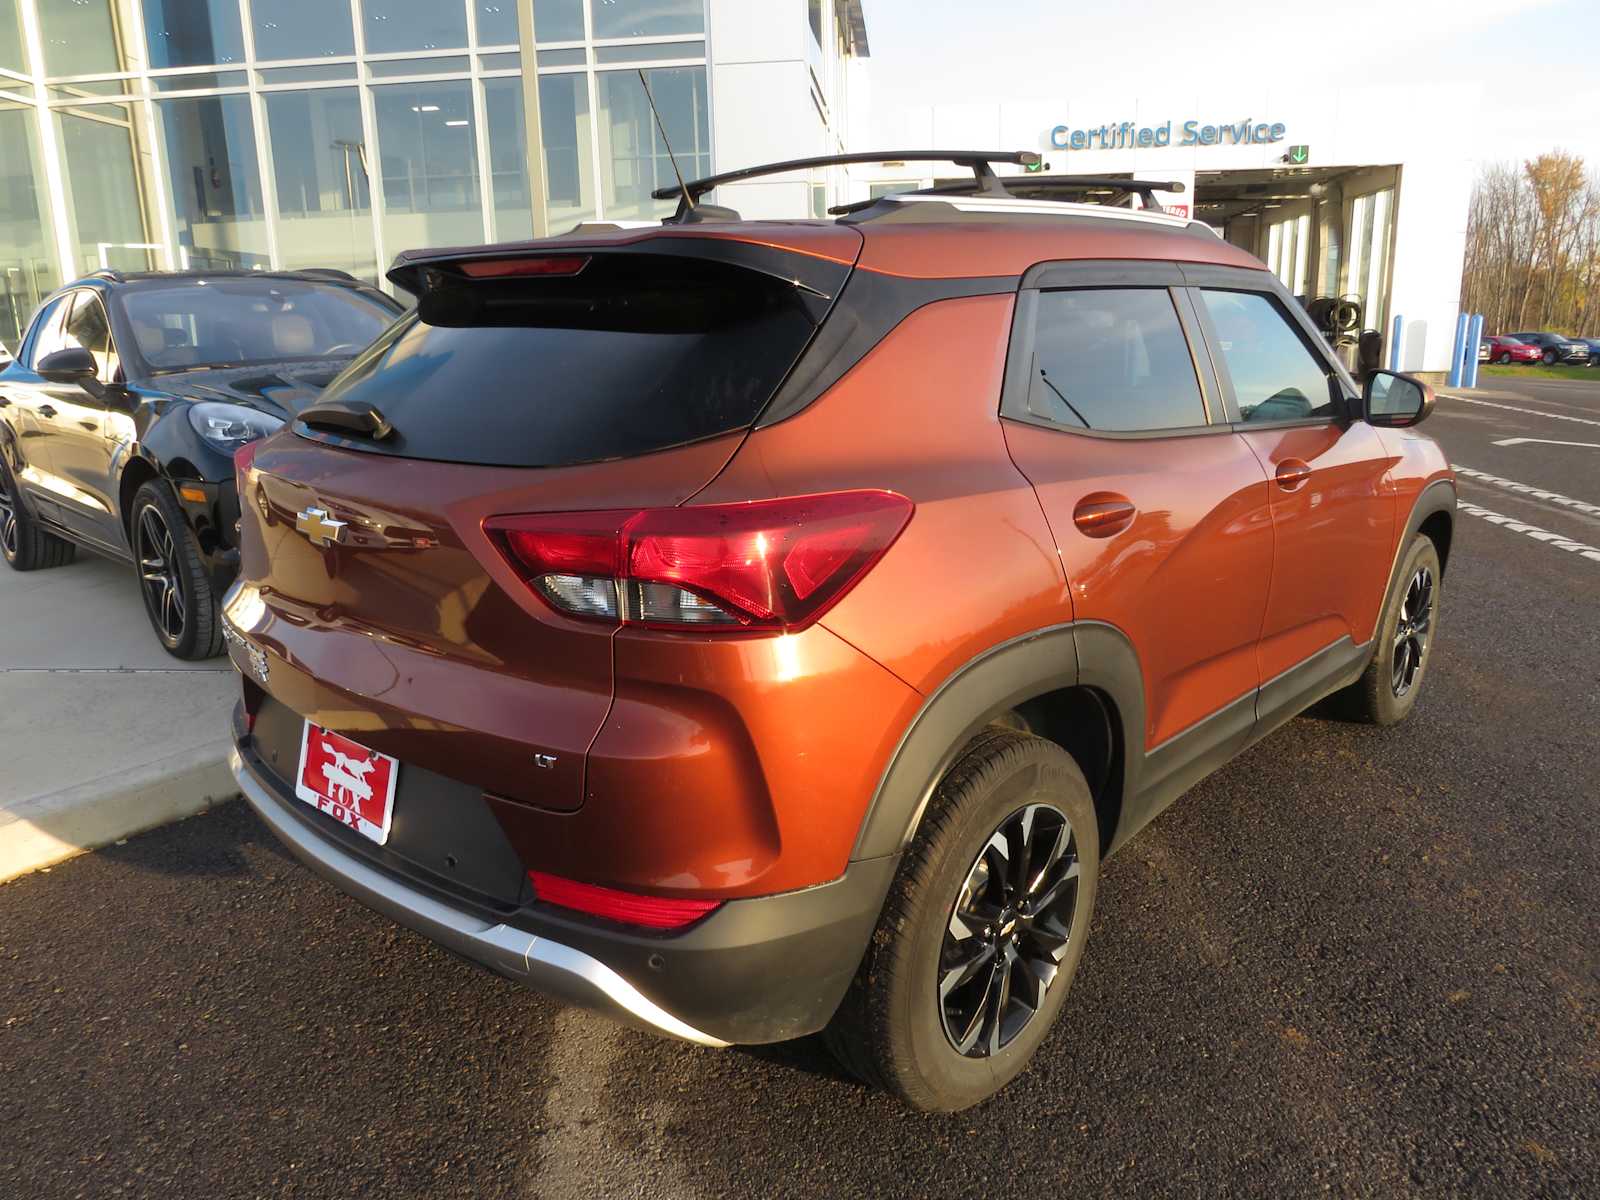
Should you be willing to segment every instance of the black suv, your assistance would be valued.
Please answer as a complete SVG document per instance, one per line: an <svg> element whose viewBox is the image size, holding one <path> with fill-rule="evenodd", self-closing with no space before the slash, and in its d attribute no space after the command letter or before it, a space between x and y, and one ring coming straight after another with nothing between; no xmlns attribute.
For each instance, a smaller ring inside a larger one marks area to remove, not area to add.
<svg viewBox="0 0 1600 1200"><path fill-rule="evenodd" d="M1582 340L1548 332L1517 332L1510 335L1527 344L1539 347L1544 365L1554 365L1558 363L1569 363L1579 365L1588 365L1590 358L1590 347Z"/></svg>
<svg viewBox="0 0 1600 1200"><path fill-rule="evenodd" d="M217 605L238 567L232 534L238 517L231 456L240 447L280 427L404 310L390 297L339 272L128 274L107 271L76 281L50 296L35 315L13 361L0 367L0 556L17 571L65 564L78 544L136 565L148 615L164 647L177 658L196 659L219 654L223 643Z"/></svg>

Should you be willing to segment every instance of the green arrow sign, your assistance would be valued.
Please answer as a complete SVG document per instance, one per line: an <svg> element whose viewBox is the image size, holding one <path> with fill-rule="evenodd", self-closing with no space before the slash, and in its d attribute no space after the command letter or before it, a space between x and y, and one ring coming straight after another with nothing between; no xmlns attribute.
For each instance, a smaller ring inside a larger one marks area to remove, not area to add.
<svg viewBox="0 0 1600 1200"><path fill-rule="evenodd" d="M1291 164L1302 165L1308 162L1309 156L1309 145L1294 145L1289 148L1286 157Z"/></svg>

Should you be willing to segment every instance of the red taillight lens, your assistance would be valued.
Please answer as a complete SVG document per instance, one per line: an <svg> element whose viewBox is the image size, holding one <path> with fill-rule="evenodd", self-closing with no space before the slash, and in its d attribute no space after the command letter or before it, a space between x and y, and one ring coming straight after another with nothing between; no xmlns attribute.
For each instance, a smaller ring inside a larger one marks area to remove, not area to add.
<svg viewBox="0 0 1600 1200"><path fill-rule="evenodd" d="M575 881L531 870L529 876L539 901L628 924L655 929L678 929L697 921L719 906L719 901L654 897Z"/></svg>
<svg viewBox="0 0 1600 1200"><path fill-rule="evenodd" d="M914 508L907 498L887 491L848 491L759 502L623 512L544 514L490 519L484 527L543 599L566 614L656 627L743 630L790 630L808 625L845 594L887 550L911 518Z"/></svg>

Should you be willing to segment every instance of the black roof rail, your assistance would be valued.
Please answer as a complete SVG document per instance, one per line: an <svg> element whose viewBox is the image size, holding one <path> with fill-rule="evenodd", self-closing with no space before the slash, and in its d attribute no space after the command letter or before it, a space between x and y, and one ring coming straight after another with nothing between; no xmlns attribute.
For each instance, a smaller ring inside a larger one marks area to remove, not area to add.
<svg viewBox="0 0 1600 1200"><path fill-rule="evenodd" d="M1187 189L1181 181L1160 181L1084 175L1035 175L1026 174L995 179L1004 195L1012 199L1062 200L1062 193L1111 191L1114 205L1131 196L1139 197L1144 207L1151 210L1160 208L1153 195L1157 191L1181 193ZM952 195L994 195L993 188L978 189L964 182L939 185L918 191L913 194Z"/></svg>
<svg viewBox="0 0 1600 1200"><path fill-rule="evenodd" d="M88 273L84 278L102 278L114 283L121 283L125 281L125 276L121 271L110 268L101 268Z"/></svg>
<svg viewBox="0 0 1600 1200"><path fill-rule="evenodd" d="M666 223L689 223L700 219L695 216L701 197L721 184L823 166L912 162L948 162L971 169L974 177L972 186L976 194L1007 195L990 165L998 162L1032 167L1042 160L1035 151L908 150L904 151L876 151L821 156L762 164L686 182L682 188L671 186L656 189L651 195L656 199L679 197L678 211ZM729 209L716 211L716 219L737 219Z"/></svg>

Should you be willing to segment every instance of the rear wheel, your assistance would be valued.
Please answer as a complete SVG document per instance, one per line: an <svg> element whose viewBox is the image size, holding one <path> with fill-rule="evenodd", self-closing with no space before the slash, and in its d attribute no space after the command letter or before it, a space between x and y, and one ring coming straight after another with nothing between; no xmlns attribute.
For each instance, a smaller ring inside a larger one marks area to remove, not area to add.
<svg viewBox="0 0 1600 1200"><path fill-rule="evenodd" d="M860 969L825 1036L836 1056L852 1072L923 1110L955 1111L987 1099L1023 1070L1049 1031L1070 987L1087 937L1098 876L1099 838L1092 798L1082 773L1068 754L1053 742L993 727L970 743L939 785L921 828L902 863Z"/></svg>
<svg viewBox="0 0 1600 1200"><path fill-rule="evenodd" d="M0 556L14 570L23 571L66 565L75 558L75 545L42 529L23 506L8 464L0 454Z"/></svg>
<svg viewBox="0 0 1600 1200"><path fill-rule="evenodd" d="M1350 717L1385 727L1403 720L1414 707L1423 681L1438 625L1441 569L1436 546L1426 534L1417 534L1409 546L1400 572L1400 583L1379 625L1375 655L1361 679L1338 696Z"/></svg>
<svg viewBox="0 0 1600 1200"><path fill-rule="evenodd" d="M167 651L180 659L195 660L218 656L222 649L222 633L216 602L195 537L168 486L162 480L150 480L135 493L129 534L147 615L159 640Z"/></svg>
<svg viewBox="0 0 1600 1200"><path fill-rule="evenodd" d="M1555 365L1557 358L1556 352L1548 349L1543 352L1542 360L1545 365Z"/></svg>
<svg viewBox="0 0 1600 1200"><path fill-rule="evenodd" d="M1507 352L1502 352L1498 357L1496 361L1502 365L1509 365L1512 360L1511 355Z"/></svg>

